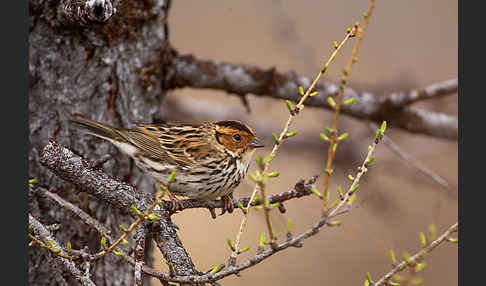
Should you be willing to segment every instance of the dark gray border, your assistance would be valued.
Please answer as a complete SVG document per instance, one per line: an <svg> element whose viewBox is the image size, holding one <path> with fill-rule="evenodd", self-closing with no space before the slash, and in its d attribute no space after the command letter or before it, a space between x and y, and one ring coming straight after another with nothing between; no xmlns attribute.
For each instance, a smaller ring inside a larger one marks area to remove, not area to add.
<svg viewBox="0 0 486 286"><path fill-rule="evenodd" d="M20 1L6 1L2 3L0 22L1 48L1 97L1 120L3 129L2 136L1 161L2 195L3 199L2 210L3 215L2 224L2 262L7 267L2 267L2 284L15 285L27 285L27 245L28 241L27 232L28 218L27 214L28 174L28 19L28 1L22 0Z"/></svg>

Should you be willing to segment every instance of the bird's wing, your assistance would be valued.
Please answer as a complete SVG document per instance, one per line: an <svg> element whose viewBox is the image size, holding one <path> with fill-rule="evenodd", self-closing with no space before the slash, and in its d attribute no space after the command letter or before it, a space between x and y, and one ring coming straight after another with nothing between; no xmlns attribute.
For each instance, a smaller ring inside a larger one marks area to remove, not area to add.
<svg viewBox="0 0 486 286"><path fill-rule="evenodd" d="M216 148L212 146L208 140L204 137L204 133L199 128L191 126L174 126L162 125L142 124L133 129L125 131L129 133L130 141L135 145L157 159L165 161L172 159L181 166L196 165L215 152L219 152Z"/></svg>

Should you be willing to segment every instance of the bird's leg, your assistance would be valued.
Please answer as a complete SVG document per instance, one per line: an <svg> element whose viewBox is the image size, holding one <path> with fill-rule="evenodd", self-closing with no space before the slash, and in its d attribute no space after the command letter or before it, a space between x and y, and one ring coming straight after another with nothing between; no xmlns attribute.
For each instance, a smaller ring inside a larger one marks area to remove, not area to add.
<svg viewBox="0 0 486 286"><path fill-rule="evenodd" d="M175 212L179 210L182 210L182 207L179 199L177 199L175 195L173 195L169 190L167 193L169 197L173 204L173 211Z"/></svg>
<svg viewBox="0 0 486 286"><path fill-rule="evenodd" d="M113 155L109 154L105 154L105 155L95 161L91 163L91 168L98 168L102 165L108 161L113 158Z"/></svg>
<svg viewBox="0 0 486 286"><path fill-rule="evenodd" d="M230 194L225 195L221 197L221 199L223 202L223 207L220 215L224 214L226 211L227 209L228 213L232 213L234 208L232 200L233 194L234 193L230 193Z"/></svg>
<svg viewBox="0 0 486 286"><path fill-rule="evenodd" d="M164 185L161 181L157 181L158 184L162 186L167 190L167 194L173 205L173 211L175 212L179 210L182 210L182 207L179 199L177 199L175 195L171 193L168 187Z"/></svg>

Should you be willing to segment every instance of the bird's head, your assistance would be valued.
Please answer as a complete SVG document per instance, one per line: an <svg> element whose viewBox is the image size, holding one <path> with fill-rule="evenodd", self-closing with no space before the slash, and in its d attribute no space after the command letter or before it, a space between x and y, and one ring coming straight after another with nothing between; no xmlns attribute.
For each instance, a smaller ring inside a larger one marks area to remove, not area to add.
<svg viewBox="0 0 486 286"><path fill-rule="evenodd" d="M264 146L253 130L247 125L239 121L233 120L226 120L224 121L219 121L214 123L215 127L215 137L216 141L222 148L226 150L234 157L251 157L256 148L264 147Z"/></svg>

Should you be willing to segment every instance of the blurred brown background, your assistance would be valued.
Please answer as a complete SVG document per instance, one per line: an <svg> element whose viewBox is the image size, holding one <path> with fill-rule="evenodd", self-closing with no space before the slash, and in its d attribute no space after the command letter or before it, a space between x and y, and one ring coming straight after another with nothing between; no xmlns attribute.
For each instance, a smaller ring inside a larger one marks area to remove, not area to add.
<svg viewBox="0 0 486 286"><path fill-rule="evenodd" d="M393 248L399 257L404 250L414 254L419 248L419 233L426 230L433 220L441 232L458 219L457 187L458 181L458 161L457 142L408 133L392 127L388 131L388 135L414 158L447 180L451 189L445 189L401 159L383 144L379 145L375 162L361 182L357 200L359 207L339 218L344 224L338 228L325 228L317 235L305 241L303 248L287 250L242 273L240 278L232 276L220 281L224 285L293 285L297 284L322 285L362 285L367 270L377 279L390 270L389 248ZM234 1L173 1L169 22L171 43L182 54L191 53L199 58L256 65L265 68L274 66L281 71L293 70L308 77L314 77L333 49L332 42L342 40L346 28L352 25L368 7L367 0L319 1ZM415 88L457 77L458 18L457 1L447 0L376 1L376 7L359 54L359 60L350 73L350 86L369 90L388 91ZM184 89L171 92L164 103L165 117L174 121L199 121L217 119L239 119L249 123L268 145L260 154L267 154L271 148L270 132L280 132L288 116L284 103L273 99L248 96L252 112L248 114L238 98L218 91ZM268 192L275 193L288 190L300 179L319 174L318 189L322 189L322 173L327 157L327 145L318 138L324 126L331 124L331 112L307 107L297 118L294 127L300 134L285 142L271 167L271 171L280 171L281 176L268 185ZM230 253L225 240L236 235L242 217L239 211L212 220L207 209L185 210L172 218L180 228L180 236L199 270L205 271L218 263L226 263ZM350 132L350 137L339 146L335 163L337 171L330 182L334 198L337 185L350 186L345 175L354 170L362 161L373 136L363 122L342 115L339 125L341 132ZM457 245L443 244L426 258L428 267L421 275L427 285L458 285L458 266ZM294 233L300 233L315 223L320 214L320 202L315 196L287 202L287 214L271 213L277 230L285 232L287 217L294 222ZM252 212L242 246L251 244L252 248L240 261L252 255L256 249L260 232L266 230L262 212ZM424 108L457 114L457 95L421 103ZM329 68L326 80L337 82L341 71L350 56L352 41ZM234 193L236 197L249 196L253 186L247 178ZM156 259L156 268L167 269L160 254Z"/></svg>

